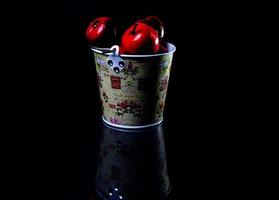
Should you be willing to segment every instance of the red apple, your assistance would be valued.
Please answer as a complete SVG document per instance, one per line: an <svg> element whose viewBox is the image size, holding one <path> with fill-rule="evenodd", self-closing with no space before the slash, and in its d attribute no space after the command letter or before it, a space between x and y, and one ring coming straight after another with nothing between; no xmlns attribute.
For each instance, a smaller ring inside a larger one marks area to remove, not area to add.
<svg viewBox="0 0 279 200"><path fill-rule="evenodd" d="M158 52L160 44L159 43L159 37L157 31L152 28L152 27L147 25L143 23L138 22L130 27L126 31L122 37L121 44L121 53L126 54L154 54Z"/></svg>
<svg viewBox="0 0 279 200"><path fill-rule="evenodd" d="M110 17L99 17L91 22L88 27L86 31L86 38L90 45L98 47L103 47L103 48L107 47L107 48L112 46L115 43L116 31L115 27Z"/></svg>
<svg viewBox="0 0 279 200"><path fill-rule="evenodd" d="M160 19L158 18L160 17L154 16L149 16L144 19L138 21L141 22L153 27L154 29L158 31L158 34L160 38L163 38L164 34L164 26Z"/></svg>
<svg viewBox="0 0 279 200"><path fill-rule="evenodd" d="M119 52L120 56L121 54L125 54L125 52L122 47L121 45L119 48Z"/></svg>

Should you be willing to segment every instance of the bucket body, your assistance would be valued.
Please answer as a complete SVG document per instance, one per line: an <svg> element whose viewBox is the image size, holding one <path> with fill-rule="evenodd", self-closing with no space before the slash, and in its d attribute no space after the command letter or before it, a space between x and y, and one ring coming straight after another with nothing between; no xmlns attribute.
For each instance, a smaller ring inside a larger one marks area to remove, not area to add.
<svg viewBox="0 0 279 200"><path fill-rule="evenodd" d="M163 119L163 114L171 68L173 54L175 50L175 45L167 43L168 51L167 53L148 55L120 55L118 59L113 59L114 63L110 61L111 53L105 53L100 50L92 48L94 55L97 73L97 77L103 112L103 120L110 125L122 128L143 128L159 124Z"/></svg>

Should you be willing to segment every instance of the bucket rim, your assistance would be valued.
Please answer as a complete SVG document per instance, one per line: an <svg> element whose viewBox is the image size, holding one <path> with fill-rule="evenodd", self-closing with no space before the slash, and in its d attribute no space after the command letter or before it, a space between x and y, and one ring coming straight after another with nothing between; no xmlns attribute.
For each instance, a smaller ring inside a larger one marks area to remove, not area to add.
<svg viewBox="0 0 279 200"><path fill-rule="evenodd" d="M134 126L128 125L114 124L108 121L103 117L105 116L102 116L102 118L103 122L110 126L110 127L114 128L118 129L116 128L123 130L121 131L129 130L127 131L131 130L135 131L136 130L141 130L154 127L159 125L163 122L163 118L162 118L157 122L151 124L143 125L138 125Z"/></svg>
<svg viewBox="0 0 279 200"><path fill-rule="evenodd" d="M176 50L176 46L172 44L167 42L166 44L171 50L165 53L149 54L144 55L142 54L120 54L120 57L125 58L140 58L153 57L157 57L165 55L173 54ZM105 53L103 52L109 50L109 48L99 48L92 46L90 46L91 50L94 52L101 54L108 55L112 55L111 51L110 53Z"/></svg>

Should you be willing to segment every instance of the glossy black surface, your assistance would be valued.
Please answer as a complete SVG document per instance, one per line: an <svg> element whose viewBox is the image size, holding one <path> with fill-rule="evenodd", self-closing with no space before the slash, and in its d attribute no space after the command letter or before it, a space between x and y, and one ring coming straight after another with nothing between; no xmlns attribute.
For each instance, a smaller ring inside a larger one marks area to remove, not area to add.
<svg viewBox="0 0 279 200"><path fill-rule="evenodd" d="M125 130L117 129L104 125L102 129L98 154L97 166L95 184L96 189L101 197L109 199L146 199L150 198L155 199L162 199L170 192L170 183L168 175L167 164L165 149L163 128L162 125L142 130Z"/></svg>

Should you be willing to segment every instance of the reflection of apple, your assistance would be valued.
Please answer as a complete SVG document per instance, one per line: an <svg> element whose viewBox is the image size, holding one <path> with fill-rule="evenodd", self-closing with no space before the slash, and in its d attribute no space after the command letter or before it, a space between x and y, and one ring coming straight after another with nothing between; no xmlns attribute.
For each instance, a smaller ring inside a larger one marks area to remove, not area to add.
<svg viewBox="0 0 279 200"><path fill-rule="evenodd" d="M144 19L137 21L140 22L144 23L152 27L156 30L157 30L158 34L160 38L163 38L164 34L164 26L160 19L158 18L160 17L154 16L149 16Z"/></svg>
<svg viewBox="0 0 279 200"><path fill-rule="evenodd" d="M159 50L159 37L157 31L155 30L150 26L139 22L127 29L122 38L121 43L120 53L125 54L154 54L158 52Z"/></svg>
<svg viewBox="0 0 279 200"><path fill-rule="evenodd" d="M90 45L98 47L107 47L107 48L111 46L115 43L116 30L114 25L113 24L111 19L107 17L99 17L90 23L87 29L86 34L87 41L91 44Z"/></svg>
<svg viewBox="0 0 279 200"><path fill-rule="evenodd" d="M159 51L158 53L167 53L168 51L168 49L164 46L160 44Z"/></svg>

